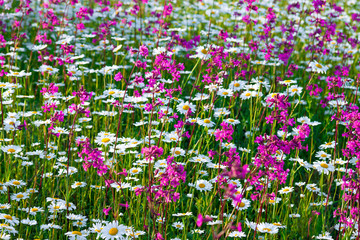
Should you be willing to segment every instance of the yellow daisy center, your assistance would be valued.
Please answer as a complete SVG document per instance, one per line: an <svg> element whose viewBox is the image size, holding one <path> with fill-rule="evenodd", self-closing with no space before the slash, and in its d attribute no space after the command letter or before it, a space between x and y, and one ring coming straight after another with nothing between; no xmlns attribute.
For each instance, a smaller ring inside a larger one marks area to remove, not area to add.
<svg viewBox="0 0 360 240"><path fill-rule="evenodd" d="M116 228L112 228L109 230L109 234L113 236L117 234L118 233L118 229Z"/></svg>
<svg viewBox="0 0 360 240"><path fill-rule="evenodd" d="M200 51L204 54L207 54L209 52L205 49L203 49Z"/></svg>
<svg viewBox="0 0 360 240"><path fill-rule="evenodd" d="M241 202L237 204L239 205L238 206L242 208L245 207L245 203Z"/></svg>
<svg viewBox="0 0 360 240"><path fill-rule="evenodd" d="M328 165L325 163L321 163L320 166L324 168L328 168Z"/></svg>
<svg viewBox="0 0 360 240"><path fill-rule="evenodd" d="M77 235L82 236L82 233L78 231L73 231L72 233L73 235Z"/></svg>
<svg viewBox="0 0 360 240"><path fill-rule="evenodd" d="M185 105L182 107L184 111L185 109L186 111L189 110L190 107L188 105Z"/></svg>
<svg viewBox="0 0 360 240"><path fill-rule="evenodd" d="M110 141L110 138L103 138L101 141L101 142L106 143Z"/></svg>

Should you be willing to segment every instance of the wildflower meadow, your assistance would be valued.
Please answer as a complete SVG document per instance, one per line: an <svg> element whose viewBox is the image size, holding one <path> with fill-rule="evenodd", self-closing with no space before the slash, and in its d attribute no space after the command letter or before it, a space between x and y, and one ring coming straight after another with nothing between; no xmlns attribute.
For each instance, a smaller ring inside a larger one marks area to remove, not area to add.
<svg viewBox="0 0 360 240"><path fill-rule="evenodd" d="M335 240L360 239L360 113L359 90L360 1L354 0L82 0L0 0L0 239L53 240L71 239L139 240L298 239L331 239Z"/></svg>

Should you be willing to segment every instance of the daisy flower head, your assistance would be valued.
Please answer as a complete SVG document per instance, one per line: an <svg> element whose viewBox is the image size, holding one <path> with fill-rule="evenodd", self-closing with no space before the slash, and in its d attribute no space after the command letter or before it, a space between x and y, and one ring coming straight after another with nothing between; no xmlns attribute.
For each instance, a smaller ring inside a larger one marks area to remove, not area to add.
<svg viewBox="0 0 360 240"><path fill-rule="evenodd" d="M193 229L195 230L191 230L192 235L193 234L197 233L198 234L202 234L206 231L199 229Z"/></svg>
<svg viewBox="0 0 360 240"><path fill-rule="evenodd" d="M331 141L327 142L319 146L320 149L325 149L334 148L335 146L335 141Z"/></svg>
<svg viewBox="0 0 360 240"><path fill-rule="evenodd" d="M131 168L128 172L132 175L136 175L142 172L142 169L140 168Z"/></svg>
<svg viewBox="0 0 360 240"><path fill-rule="evenodd" d="M18 202L25 199L29 198L29 194L25 192L18 192L20 193L15 193L11 195L11 200L14 200Z"/></svg>
<svg viewBox="0 0 360 240"><path fill-rule="evenodd" d="M195 113L196 109L196 106L193 104L189 102L182 102L178 104L176 108L177 108L178 112L183 113L181 114L185 114L189 112L187 111L192 111L190 112Z"/></svg>
<svg viewBox="0 0 360 240"><path fill-rule="evenodd" d="M112 136L97 136L95 139L95 143L99 144L97 145L102 145L106 146L113 143L115 140L116 139Z"/></svg>
<svg viewBox="0 0 360 240"><path fill-rule="evenodd" d="M142 231L134 231L131 229L129 230L127 230L126 234L130 239L133 238L139 238L141 236L146 234L146 232Z"/></svg>
<svg viewBox="0 0 360 240"><path fill-rule="evenodd" d="M184 149L177 147L175 148L170 149L170 151L174 157L181 156L185 156L185 152L186 152Z"/></svg>
<svg viewBox="0 0 360 240"><path fill-rule="evenodd" d="M313 163L313 165L314 169L315 169L319 171L319 173L323 173L328 175L330 171L331 172L335 171L335 168L332 164L328 163L324 162L326 161L317 161Z"/></svg>
<svg viewBox="0 0 360 240"><path fill-rule="evenodd" d="M211 190L213 186L212 185L209 181L205 180L197 180L195 186L196 189L202 192L205 191L209 191Z"/></svg>
<svg viewBox="0 0 360 240"><path fill-rule="evenodd" d="M215 123L211 121L211 118L207 118L205 119L199 119L198 124L202 126L204 126L210 128L216 125L215 124Z"/></svg>
<svg viewBox="0 0 360 240"><path fill-rule="evenodd" d="M331 157L331 155L326 153L327 152L321 151L320 151L316 153L315 157L322 159L320 160L325 160Z"/></svg>
<svg viewBox="0 0 360 240"><path fill-rule="evenodd" d="M239 238L246 237L246 234L244 232L234 231L232 232L228 235L228 237Z"/></svg>
<svg viewBox="0 0 360 240"><path fill-rule="evenodd" d="M229 97L233 96L233 91L230 89L225 89L221 88L217 91L217 95L221 96L227 98L225 97Z"/></svg>
<svg viewBox="0 0 360 240"><path fill-rule="evenodd" d="M170 132L172 133L165 133L164 137L166 137L162 140L165 142L174 142L181 141L181 137L179 135L174 132Z"/></svg>
<svg viewBox="0 0 360 240"><path fill-rule="evenodd" d="M49 212L53 213L57 212L61 212L66 209L66 207L64 201L54 201L52 202L51 203L49 207L48 205Z"/></svg>
<svg viewBox="0 0 360 240"><path fill-rule="evenodd" d="M101 131L103 132L98 133L98 136L103 137L109 137L110 138L115 137L115 134L113 133L107 132Z"/></svg>
<svg viewBox="0 0 360 240"><path fill-rule="evenodd" d="M278 228L286 228L286 226L281 224L282 223L276 222L275 223L271 223Z"/></svg>
<svg viewBox="0 0 360 240"><path fill-rule="evenodd" d="M347 162L339 158L335 160L334 164L338 165L342 165L346 163Z"/></svg>
<svg viewBox="0 0 360 240"><path fill-rule="evenodd" d="M118 221L114 220L114 221L105 225L101 231L101 237L106 240L113 240L117 239L124 240L126 239L126 231L127 227L123 225L120 224L119 226Z"/></svg>
<svg viewBox="0 0 360 240"><path fill-rule="evenodd" d="M269 204L273 204L272 205L279 203L281 200L281 198L277 197L273 199L269 198Z"/></svg>
<svg viewBox="0 0 360 240"><path fill-rule="evenodd" d="M89 232L85 230L81 230L83 231L73 231L65 233L66 236L68 236L70 240L86 240L88 235L89 235Z"/></svg>
<svg viewBox="0 0 360 240"><path fill-rule="evenodd" d="M294 188L295 187L285 187L280 190L279 191L280 194L287 194L293 192Z"/></svg>
<svg viewBox="0 0 360 240"><path fill-rule="evenodd" d="M188 216L192 216L193 215L192 212L187 212L185 213L176 213L171 215L179 217Z"/></svg>
<svg viewBox="0 0 360 240"><path fill-rule="evenodd" d="M203 93L196 93L195 97L192 99L195 101L201 101L209 99L211 97L207 94Z"/></svg>
<svg viewBox="0 0 360 240"><path fill-rule="evenodd" d="M189 159L189 162L202 163L206 163L210 162L210 158L207 156L203 155L199 154L201 155L195 156Z"/></svg>
<svg viewBox="0 0 360 240"><path fill-rule="evenodd" d="M288 92L290 96L300 95L302 91L303 88L296 85L293 85L289 87Z"/></svg>
<svg viewBox="0 0 360 240"><path fill-rule="evenodd" d="M223 121L231 125L235 125L240 123L240 121L232 118L228 118Z"/></svg>
<svg viewBox="0 0 360 240"><path fill-rule="evenodd" d="M79 227L82 228L86 227L86 221L79 220L74 222L73 221L73 226Z"/></svg>
<svg viewBox="0 0 360 240"><path fill-rule="evenodd" d="M295 185L300 187L305 185L307 183L303 182L296 182Z"/></svg>
<svg viewBox="0 0 360 240"><path fill-rule="evenodd" d="M309 170L313 168L312 164L309 163L304 160L299 158L300 159L296 159L296 160L300 165L301 166L305 168L307 170Z"/></svg>
<svg viewBox="0 0 360 240"><path fill-rule="evenodd" d="M293 83L298 83L294 80L282 80L284 81L280 81L279 84L283 84L284 85L289 86Z"/></svg>
<svg viewBox="0 0 360 240"><path fill-rule="evenodd" d="M35 216L36 214L36 213L40 212L44 212L43 208L39 207L31 207L29 208L24 208L23 210L27 212L29 212L29 214Z"/></svg>
<svg viewBox="0 0 360 240"><path fill-rule="evenodd" d="M329 240L333 240L333 239L329 232L325 232L325 233L320 234L314 238L317 239Z"/></svg>
<svg viewBox="0 0 360 240"><path fill-rule="evenodd" d="M265 233L274 234L278 233L278 227L277 227L274 225L270 223L261 223L257 226L257 230L262 233Z"/></svg>
<svg viewBox="0 0 360 240"><path fill-rule="evenodd" d="M320 188L317 187L316 184L307 184L306 187L306 189L310 190L309 191L317 193L320 192Z"/></svg>
<svg viewBox="0 0 360 240"><path fill-rule="evenodd" d="M198 46L196 49L196 54L189 57L192 58L198 58L202 60L207 60L211 58L211 57L210 53L211 49L212 46L208 44L207 44L203 46Z"/></svg>
<svg viewBox="0 0 360 240"><path fill-rule="evenodd" d="M0 210L10 209L11 208L11 204L0 204Z"/></svg>
<svg viewBox="0 0 360 240"><path fill-rule="evenodd" d="M9 154L16 154L20 152L21 152L22 148L20 146L12 145L7 145L9 146L5 146L1 147L1 150L6 153Z"/></svg>
<svg viewBox="0 0 360 240"><path fill-rule="evenodd" d="M214 117L221 117L229 115L231 112L225 108L218 108L220 109L215 109L214 113Z"/></svg>
<svg viewBox="0 0 360 240"><path fill-rule="evenodd" d="M51 67L52 66L45 65L41 65L39 69L36 71L40 71L42 73L48 73L52 75L52 74L56 74L59 70L59 69Z"/></svg>
<svg viewBox="0 0 360 240"><path fill-rule="evenodd" d="M84 182L75 182L75 183L71 185L71 188L75 189L76 188L81 187L85 187L87 184Z"/></svg>
<svg viewBox="0 0 360 240"><path fill-rule="evenodd" d="M103 224L101 223L93 223L92 227L89 229L92 233L97 233L97 234L101 233L101 232L103 228Z"/></svg>
<svg viewBox="0 0 360 240"><path fill-rule="evenodd" d="M326 73L326 72L329 68L326 66L321 64L316 61L312 62L309 63L309 67L310 67L312 72L321 73Z"/></svg>
<svg viewBox="0 0 360 240"><path fill-rule="evenodd" d="M171 225L175 228L181 230L184 228L184 224L181 222L175 222Z"/></svg>
<svg viewBox="0 0 360 240"><path fill-rule="evenodd" d="M23 186L26 186L26 183L25 182L21 180L17 180L13 179L6 183L7 186L13 186L17 188L19 188Z"/></svg>
<svg viewBox="0 0 360 240"><path fill-rule="evenodd" d="M301 117L297 118L297 122L302 123L304 123L309 124L311 121L309 117L305 116L303 117Z"/></svg>
<svg viewBox="0 0 360 240"><path fill-rule="evenodd" d="M6 214L2 214L1 212L0 217L0 219L5 220L5 222L13 226L14 225L20 224L19 223L18 217L17 219L15 216L13 216Z"/></svg>
<svg viewBox="0 0 360 240"><path fill-rule="evenodd" d="M250 90L245 90L240 96L240 97L242 100L251 99L249 98L254 97L256 92L248 91Z"/></svg>
<svg viewBox="0 0 360 240"><path fill-rule="evenodd" d="M246 84L246 82L244 81L232 81L229 85L229 89L230 89L234 91L239 91L243 89L244 89L244 88Z"/></svg>
<svg viewBox="0 0 360 240"><path fill-rule="evenodd" d="M154 56L159 55L164 53L168 56L170 56L174 53L170 51L167 51L165 47L158 47L153 49L153 54Z"/></svg>
<svg viewBox="0 0 360 240"><path fill-rule="evenodd" d="M242 199L239 201L234 200L232 203L232 206L236 208L238 210L245 210L249 208L250 207L250 203L252 203L248 200L246 199Z"/></svg>

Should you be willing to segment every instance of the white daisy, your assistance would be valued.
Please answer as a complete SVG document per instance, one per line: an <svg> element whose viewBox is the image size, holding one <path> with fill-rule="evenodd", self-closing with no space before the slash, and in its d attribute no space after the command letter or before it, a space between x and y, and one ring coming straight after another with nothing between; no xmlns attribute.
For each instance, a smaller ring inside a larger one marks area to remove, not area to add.
<svg viewBox="0 0 360 240"><path fill-rule="evenodd" d="M189 102L182 102L178 104L176 108L177 108L177 109L180 113L185 114L186 114L190 109L192 113L195 113L196 109L196 106L193 104Z"/></svg>
<svg viewBox="0 0 360 240"><path fill-rule="evenodd" d="M327 163L324 161L317 161L313 163L313 165L314 169L318 170L320 173L329 174L329 172L334 172L335 170L334 166L331 164Z"/></svg>
<svg viewBox="0 0 360 240"><path fill-rule="evenodd" d="M310 67L312 72L321 73L326 73L326 71L330 68L326 67L328 66L322 65L316 61L312 62L309 63L309 67Z"/></svg>
<svg viewBox="0 0 360 240"><path fill-rule="evenodd" d="M9 146L5 146L1 147L1 150L6 153L9 154L16 154L20 152L21 152L22 148L20 146L12 145L7 145Z"/></svg>
<svg viewBox="0 0 360 240"><path fill-rule="evenodd" d="M114 221L105 225L101 231L101 237L106 240L113 240L117 239L124 240L126 239L126 231L127 227L123 225L120 224L119 226L118 221Z"/></svg>
<svg viewBox="0 0 360 240"><path fill-rule="evenodd" d="M209 181L205 180L197 180L195 186L196 189L202 192L205 191L209 191L211 190L213 186L212 185Z"/></svg>
<svg viewBox="0 0 360 240"><path fill-rule="evenodd" d="M285 187L280 190L279 191L280 194L287 194L293 192L294 188L295 187Z"/></svg>

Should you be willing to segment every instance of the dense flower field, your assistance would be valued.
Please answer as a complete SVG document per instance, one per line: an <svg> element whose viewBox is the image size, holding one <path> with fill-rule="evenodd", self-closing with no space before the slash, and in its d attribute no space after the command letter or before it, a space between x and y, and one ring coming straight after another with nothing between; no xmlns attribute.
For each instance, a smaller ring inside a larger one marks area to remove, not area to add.
<svg viewBox="0 0 360 240"><path fill-rule="evenodd" d="M360 239L360 128L359 89L360 1L292 0L288 1L224 0L20 0L0 0L0 239L149 239L153 240L206 239Z"/></svg>

